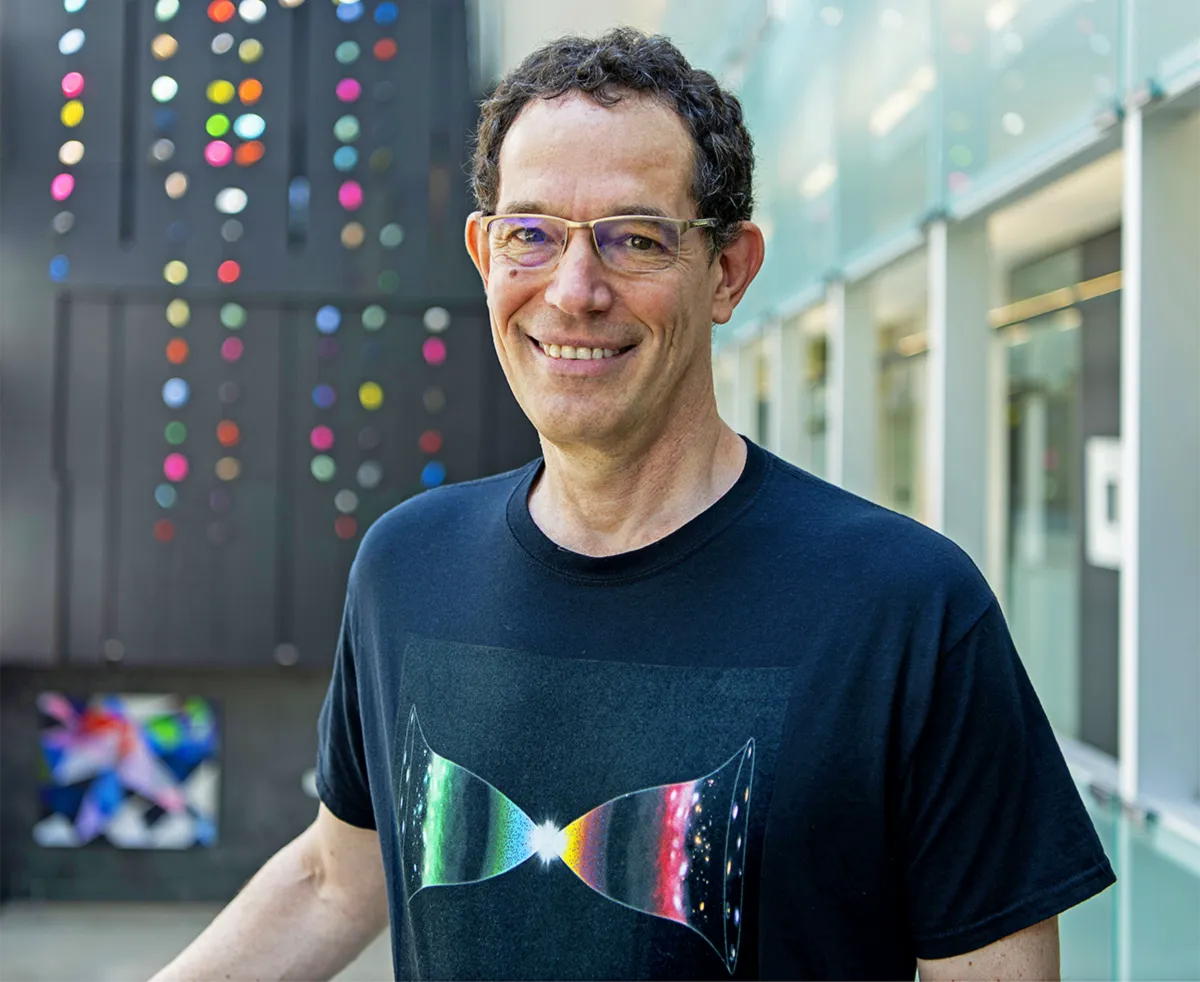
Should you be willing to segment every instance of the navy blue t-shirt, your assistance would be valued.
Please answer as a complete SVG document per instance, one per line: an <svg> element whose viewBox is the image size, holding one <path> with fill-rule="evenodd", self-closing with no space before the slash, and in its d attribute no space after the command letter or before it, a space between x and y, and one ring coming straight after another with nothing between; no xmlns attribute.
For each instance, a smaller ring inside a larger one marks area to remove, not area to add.
<svg viewBox="0 0 1200 982"><path fill-rule="evenodd" d="M369 530L353 567L332 683L320 719L318 790L325 806L348 824L378 829L389 890L395 973L401 978L913 978L916 960L969 952L1061 912L1113 883L1113 875L986 582L963 552L926 527L842 491L752 445L736 486L696 519L652 545L617 556L591 559L558 547L533 524L526 501L541 462L502 476L430 491L393 509Z"/></svg>

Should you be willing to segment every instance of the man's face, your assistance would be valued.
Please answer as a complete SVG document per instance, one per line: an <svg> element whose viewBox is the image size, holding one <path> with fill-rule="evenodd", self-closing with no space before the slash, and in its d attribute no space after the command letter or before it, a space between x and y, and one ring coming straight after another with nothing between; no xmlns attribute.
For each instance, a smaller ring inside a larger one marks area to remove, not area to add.
<svg viewBox="0 0 1200 982"><path fill-rule="evenodd" d="M485 237L474 220L467 227L468 244L486 286L495 347L514 395L541 435L557 445L613 446L643 434L652 438L673 425L684 426L711 395L710 325L730 316L714 298L721 280L721 262L711 260L706 232L696 228L683 235L679 263L652 274L612 270L598 255L587 229L572 230L564 255L552 269L515 268L492 262ZM611 109L575 93L552 101L535 100L526 106L506 135L500 152L498 213L539 213L580 221L610 216L649 213L675 218L702 218L690 196L694 147L681 119L657 102L629 95ZM615 350L616 356L583 360L555 357L542 346Z"/></svg>

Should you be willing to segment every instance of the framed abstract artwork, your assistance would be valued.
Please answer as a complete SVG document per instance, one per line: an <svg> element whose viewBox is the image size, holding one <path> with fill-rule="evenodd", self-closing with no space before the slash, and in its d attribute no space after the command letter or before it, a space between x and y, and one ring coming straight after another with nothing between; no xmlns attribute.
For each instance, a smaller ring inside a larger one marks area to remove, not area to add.
<svg viewBox="0 0 1200 982"><path fill-rule="evenodd" d="M41 757L40 816L32 831L35 842L43 847L78 848L97 841L128 849L181 849L211 846L217 842L220 775L218 717L213 704L204 698L161 694L100 694L79 700L55 691L38 695Z"/></svg>

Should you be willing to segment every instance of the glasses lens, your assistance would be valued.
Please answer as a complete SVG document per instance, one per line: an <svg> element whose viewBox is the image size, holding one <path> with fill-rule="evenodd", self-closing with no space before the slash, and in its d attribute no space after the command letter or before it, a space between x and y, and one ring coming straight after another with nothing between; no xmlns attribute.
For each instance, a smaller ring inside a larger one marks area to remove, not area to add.
<svg viewBox="0 0 1200 982"><path fill-rule="evenodd" d="M504 217L491 222L488 227L489 245L493 261L509 265L524 267L535 267L556 261L562 252L566 229L562 222L550 217L539 216L535 217Z"/></svg>
<svg viewBox="0 0 1200 982"><path fill-rule="evenodd" d="M615 268L631 272L656 271L668 268L678 260L680 245L678 227L674 223L647 217L633 218L617 218L598 222L595 226L595 236L598 248L605 261Z"/></svg>

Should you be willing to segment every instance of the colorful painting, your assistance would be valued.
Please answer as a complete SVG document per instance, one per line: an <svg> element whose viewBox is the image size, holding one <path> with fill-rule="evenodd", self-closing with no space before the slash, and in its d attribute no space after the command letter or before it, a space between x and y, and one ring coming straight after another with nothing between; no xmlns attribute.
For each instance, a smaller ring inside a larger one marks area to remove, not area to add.
<svg viewBox="0 0 1200 982"><path fill-rule="evenodd" d="M85 700L71 699L55 691L39 694L42 757L41 816L33 830L35 842L44 847L75 848L100 840L127 849L183 849L216 844L219 779L217 716L212 705L204 698L167 695L97 695Z"/></svg>

